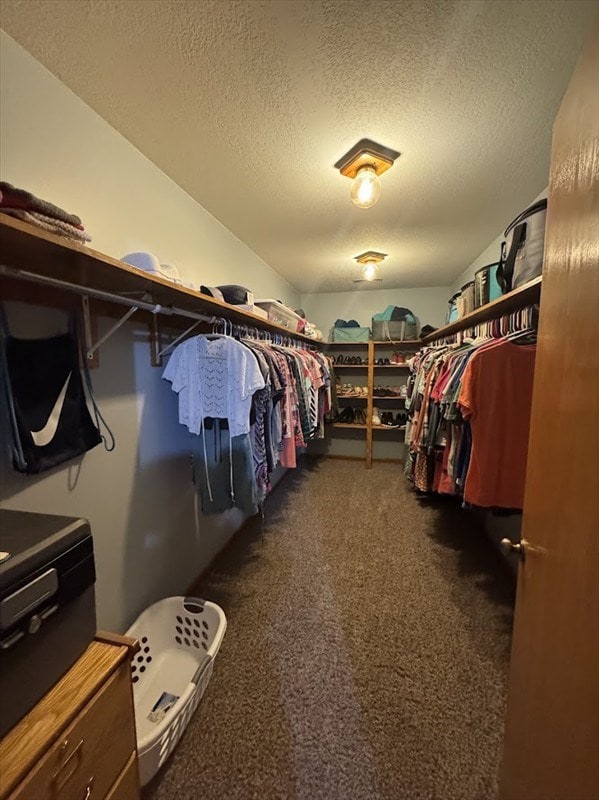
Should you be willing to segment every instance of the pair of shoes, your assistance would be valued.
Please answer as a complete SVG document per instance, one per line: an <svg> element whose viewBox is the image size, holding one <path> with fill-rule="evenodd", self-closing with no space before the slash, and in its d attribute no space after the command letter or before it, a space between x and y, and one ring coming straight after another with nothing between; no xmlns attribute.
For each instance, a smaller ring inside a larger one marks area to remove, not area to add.
<svg viewBox="0 0 599 800"><path fill-rule="evenodd" d="M397 365L401 365L406 363L406 359L404 354L399 352L395 352L391 358L391 364Z"/></svg>
<svg viewBox="0 0 599 800"><path fill-rule="evenodd" d="M388 427L398 427L398 425L394 419L392 412L383 412L381 415L381 424Z"/></svg>
<svg viewBox="0 0 599 800"><path fill-rule="evenodd" d="M375 407L374 409L373 407L372 424L375 426L381 426L381 418L379 410Z"/></svg>
<svg viewBox="0 0 599 800"><path fill-rule="evenodd" d="M378 366L389 366L391 363L389 358L380 358L376 359L375 364Z"/></svg>
<svg viewBox="0 0 599 800"><path fill-rule="evenodd" d="M347 407L339 414L337 418L337 422L344 424L353 424L355 416L353 408Z"/></svg>
<svg viewBox="0 0 599 800"><path fill-rule="evenodd" d="M335 359L335 364L340 365L361 365L361 360L358 356L340 355Z"/></svg>
<svg viewBox="0 0 599 800"><path fill-rule="evenodd" d="M348 383L340 386L337 391L338 397L347 397L366 398L368 395L368 391L367 387L356 386Z"/></svg>
<svg viewBox="0 0 599 800"><path fill-rule="evenodd" d="M354 422L357 424L366 424L366 418L364 410L360 408L356 408L354 412Z"/></svg>

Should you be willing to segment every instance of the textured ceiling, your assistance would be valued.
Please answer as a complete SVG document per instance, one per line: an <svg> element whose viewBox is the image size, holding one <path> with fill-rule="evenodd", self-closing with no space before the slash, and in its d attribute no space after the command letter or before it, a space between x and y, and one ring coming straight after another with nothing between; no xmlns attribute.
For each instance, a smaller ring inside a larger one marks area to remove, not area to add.
<svg viewBox="0 0 599 800"><path fill-rule="evenodd" d="M512 217L544 188L548 179L551 125L597 3L590 0L202 0L2 0L1 27L300 291L339 291L355 289L353 256L371 248L390 254L381 270L384 281L372 288L448 285L489 243ZM369 137L403 153L394 167L382 177L382 197L374 209L360 210L349 204L349 183L331 165L361 137Z"/></svg>

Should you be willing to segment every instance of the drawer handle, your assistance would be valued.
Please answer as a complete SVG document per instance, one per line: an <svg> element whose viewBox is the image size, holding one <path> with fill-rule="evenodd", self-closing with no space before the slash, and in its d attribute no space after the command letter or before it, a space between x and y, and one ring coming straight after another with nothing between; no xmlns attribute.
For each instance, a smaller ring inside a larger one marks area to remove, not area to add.
<svg viewBox="0 0 599 800"><path fill-rule="evenodd" d="M54 774L52 778L52 782L57 782L58 777L79 752L84 744L84 740L83 737L80 741ZM71 770L65 779L61 781L57 788L61 788L72 776L78 767L76 765L73 770ZM63 751L68 745L68 739L63 744L61 748Z"/></svg>

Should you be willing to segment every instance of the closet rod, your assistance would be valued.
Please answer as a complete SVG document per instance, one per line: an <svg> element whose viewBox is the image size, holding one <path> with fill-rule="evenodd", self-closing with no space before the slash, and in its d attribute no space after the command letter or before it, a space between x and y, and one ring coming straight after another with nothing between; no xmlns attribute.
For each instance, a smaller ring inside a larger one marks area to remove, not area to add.
<svg viewBox="0 0 599 800"><path fill-rule="evenodd" d="M142 300L134 300L112 293L83 286L47 276L38 275L21 269L0 265L0 274L30 282L47 285L97 299L103 300L133 308L150 311L154 314L164 314L170 316L181 316L201 322L213 323L217 318L207 316L183 309L153 303Z"/></svg>

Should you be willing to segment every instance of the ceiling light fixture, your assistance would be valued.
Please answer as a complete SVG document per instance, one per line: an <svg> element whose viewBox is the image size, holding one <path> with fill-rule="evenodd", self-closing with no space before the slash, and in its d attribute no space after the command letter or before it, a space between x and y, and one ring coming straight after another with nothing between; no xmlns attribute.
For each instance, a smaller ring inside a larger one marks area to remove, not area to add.
<svg viewBox="0 0 599 800"><path fill-rule="evenodd" d="M352 202L359 208L371 208L380 198L381 186L378 176L390 168L398 157L400 153L368 139L362 139L333 165L344 175L353 179L350 194Z"/></svg>
<svg viewBox="0 0 599 800"><path fill-rule="evenodd" d="M387 254L381 253L374 251L368 251L353 258L362 266L362 279L353 280L355 283L366 282L381 282L382 280L379 276L378 264L386 258Z"/></svg>

